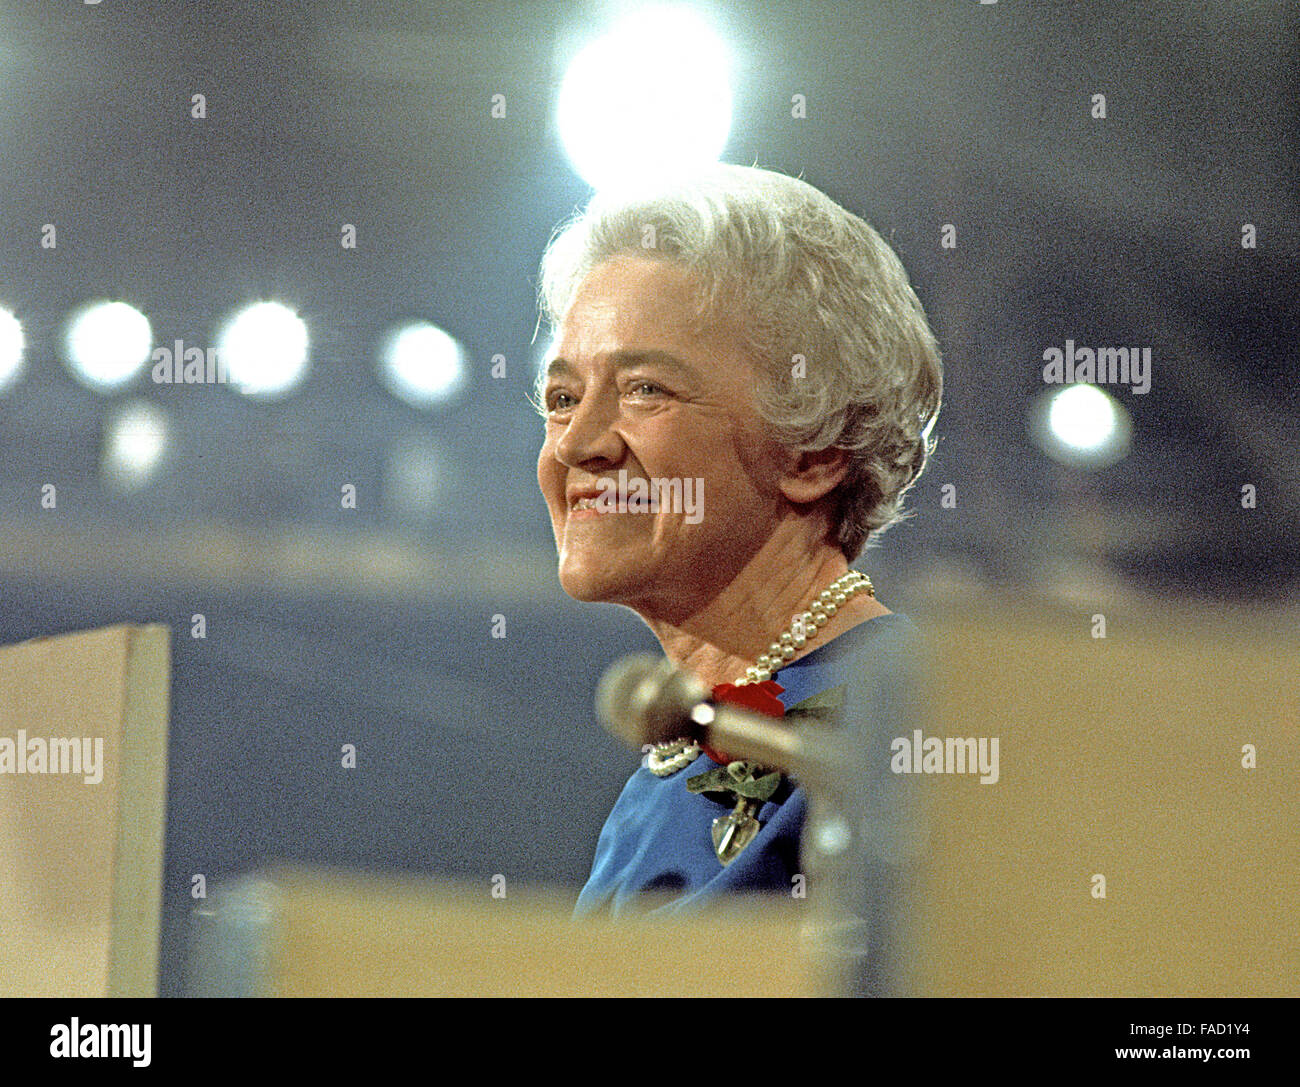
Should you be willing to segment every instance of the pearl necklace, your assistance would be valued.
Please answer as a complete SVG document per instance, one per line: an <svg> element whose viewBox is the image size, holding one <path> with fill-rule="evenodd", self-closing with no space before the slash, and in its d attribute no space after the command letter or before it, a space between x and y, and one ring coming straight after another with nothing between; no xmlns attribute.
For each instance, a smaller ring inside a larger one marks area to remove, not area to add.
<svg viewBox="0 0 1300 1087"><path fill-rule="evenodd" d="M874 597L874 588L869 577L856 570L850 570L820 593L808 610L794 617L791 625L746 672L745 676L737 679L734 685L739 686L766 681L824 628L841 607L860 591ZM700 746L693 741L683 738L671 742L655 745L647 756L647 767L655 776L666 777L694 762L701 752Z"/></svg>

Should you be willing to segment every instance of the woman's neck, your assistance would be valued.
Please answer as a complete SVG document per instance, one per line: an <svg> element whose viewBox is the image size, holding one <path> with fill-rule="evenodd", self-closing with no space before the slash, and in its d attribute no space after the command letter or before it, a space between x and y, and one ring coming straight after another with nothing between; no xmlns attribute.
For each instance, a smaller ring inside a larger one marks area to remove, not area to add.
<svg viewBox="0 0 1300 1087"><path fill-rule="evenodd" d="M735 682L791 625L795 616L811 609L819 593L847 572L849 566L842 552L831 544L823 544L803 554L796 548L775 546L761 551L720 593L688 617L676 622L642 614L670 660L677 666L692 673L708 686ZM798 659L865 621L889 612L872 597L864 593L850 597L815 635L791 659Z"/></svg>

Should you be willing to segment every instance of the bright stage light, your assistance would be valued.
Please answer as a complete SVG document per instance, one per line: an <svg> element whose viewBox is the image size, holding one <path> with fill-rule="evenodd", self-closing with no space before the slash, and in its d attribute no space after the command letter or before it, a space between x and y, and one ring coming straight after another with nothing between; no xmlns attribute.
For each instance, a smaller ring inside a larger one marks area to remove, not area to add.
<svg viewBox="0 0 1300 1087"><path fill-rule="evenodd" d="M168 421L159 409L146 402L134 402L124 407L106 423L101 469L104 480L121 490L135 490L147 484L157 471L168 443Z"/></svg>
<svg viewBox="0 0 1300 1087"><path fill-rule="evenodd" d="M25 341L21 323L12 312L0 308L0 394L16 381L22 372Z"/></svg>
<svg viewBox="0 0 1300 1087"><path fill-rule="evenodd" d="M1114 440L1118 429L1118 414L1115 401L1107 394L1093 385L1078 384L1063 389L1053 397L1049 406L1049 425L1059 441L1072 449L1085 453L1091 453L1104 448Z"/></svg>
<svg viewBox="0 0 1300 1087"><path fill-rule="evenodd" d="M1035 438L1044 451L1061 463L1080 468L1100 468L1116 463L1128 454L1132 428L1126 408L1105 391L1092 384L1075 384L1051 391L1038 405L1034 428Z"/></svg>
<svg viewBox="0 0 1300 1087"><path fill-rule="evenodd" d="M218 342L218 354L229 383L245 396L270 399L287 394L303 380L307 372L308 334L304 323L290 308L274 302L259 302L240 311L226 326Z"/></svg>
<svg viewBox="0 0 1300 1087"><path fill-rule="evenodd" d="M557 120L564 147L578 173L596 190L631 183L649 183L682 169L717 161L726 143L731 123L730 59L725 45L702 18L687 9L668 7L641 10L584 48L573 60L564 79L557 102Z"/></svg>
<svg viewBox="0 0 1300 1087"><path fill-rule="evenodd" d="M74 376L86 386L98 392L107 392L121 387L136 376L148 360L152 345L152 331L146 316L124 302L99 302L90 304L75 314L69 323L65 338L66 360Z"/></svg>
<svg viewBox="0 0 1300 1087"><path fill-rule="evenodd" d="M413 406L423 408L451 400L464 385L467 377L465 354L460 344L442 329L425 322L416 322L401 326L386 339L379 362L379 372L387 387L396 395Z"/></svg>

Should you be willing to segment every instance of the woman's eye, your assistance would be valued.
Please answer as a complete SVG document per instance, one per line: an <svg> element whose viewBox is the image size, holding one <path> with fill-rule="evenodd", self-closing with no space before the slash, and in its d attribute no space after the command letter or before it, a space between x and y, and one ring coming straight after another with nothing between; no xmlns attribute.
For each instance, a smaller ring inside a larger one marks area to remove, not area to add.
<svg viewBox="0 0 1300 1087"><path fill-rule="evenodd" d="M555 391L548 395L546 403L549 411L566 410L571 406L570 402L573 398L565 392Z"/></svg>

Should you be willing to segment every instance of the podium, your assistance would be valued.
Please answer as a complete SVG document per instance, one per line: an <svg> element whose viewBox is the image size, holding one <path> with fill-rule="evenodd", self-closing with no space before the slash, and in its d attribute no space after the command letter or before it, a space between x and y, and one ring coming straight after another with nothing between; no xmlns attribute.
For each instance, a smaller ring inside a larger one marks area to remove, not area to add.
<svg viewBox="0 0 1300 1087"><path fill-rule="evenodd" d="M926 881L919 902L918 990L932 996L1188 997L1295 996L1300 975L1300 724L1300 629L1292 612L1219 606L1211 610L1149 601L1110 613L1106 638L1093 637L1092 609L963 607L935 626L931 714L920 724L927 735L1000 737L1000 772L997 784L982 785L974 775L925 777L932 813Z"/></svg>
<svg viewBox="0 0 1300 1087"><path fill-rule="evenodd" d="M570 919L571 902L553 891L530 887L494 889L488 880L474 884L295 867L269 869L219 888L208 906L200 907L187 994L197 996L346 997L650 997L754 997L827 995L807 949L807 904L757 899L722 903L691 921Z"/></svg>
<svg viewBox="0 0 1300 1087"><path fill-rule="evenodd" d="M156 996L166 793L170 647L168 627L122 625L89 632L38 639L0 649L0 996Z"/></svg>

